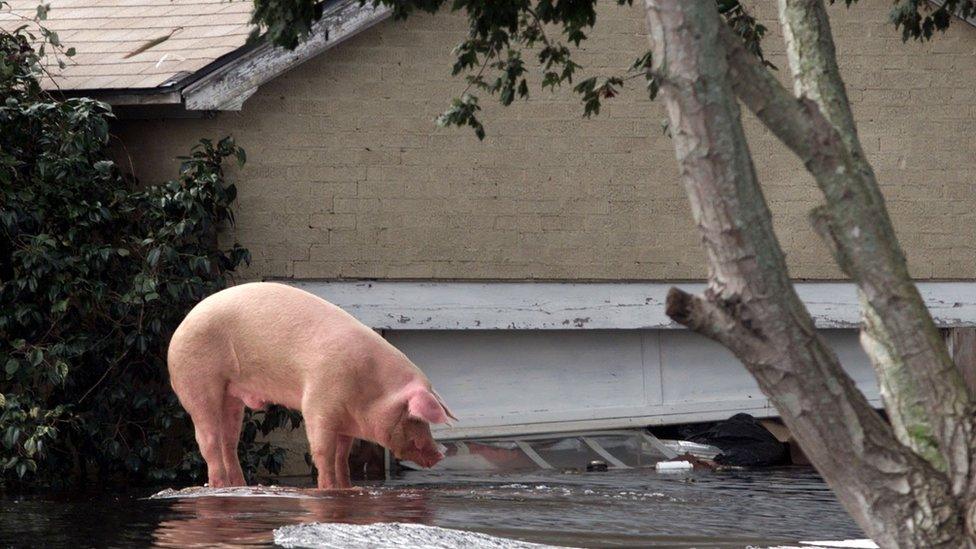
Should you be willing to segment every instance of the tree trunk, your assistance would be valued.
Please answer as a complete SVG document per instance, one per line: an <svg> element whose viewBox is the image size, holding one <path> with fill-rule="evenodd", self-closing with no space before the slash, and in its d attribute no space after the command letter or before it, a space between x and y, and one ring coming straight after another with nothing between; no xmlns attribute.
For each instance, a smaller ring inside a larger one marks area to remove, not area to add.
<svg viewBox="0 0 976 549"><path fill-rule="evenodd" d="M785 144L802 160L828 198L828 205L814 209L811 218L842 268L862 284L878 278L858 279L852 266L879 255L878 250L888 237L879 240L872 222L857 222L863 202L855 199L863 184L850 181L860 177L855 161L844 145L840 133L821 113L816 103L807 98L797 99L784 89L762 64L744 48L740 40L729 29L722 29L722 41L727 50L733 88L745 105ZM965 403L968 395L955 368L945 366L938 361L917 363L914 359L908 364L887 355L890 347L873 344L879 337L869 337L862 339L876 367L888 410L900 439L945 472L947 464L954 463L955 493L961 492L960 480L965 478L968 468L961 452L968 452L969 417ZM868 330L877 328L879 321L876 307L865 307ZM863 237L869 230L872 234L854 246L844 242L844 236ZM908 329L916 335L925 331L924 318ZM915 382L924 375L909 376L916 367L925 373L926 383ZM948 432L948 436L938 439L924 435L931 432ZM928 311L917 297L928 323L935 329ZM946 456L958 456L951 460L942 458L942 447L946 449ZM908 429L908 425L921 425L933 428ZM887 285L872 287L875 295ZM912 372L899 372L898 364ZM925 404L931 400L936 402L929 407ZM941 447L937 440L947 441ZM931 426L944 425L944 430Z"/></svg>
<svg viewBox="0 0 976 549"><path fill-rule="evenodd" d="M972 406L968 389L949 355L941 335L909 275L906 259L899 245L873 171L859 143L855 123L837 63L828 17L822 0L779 0L779 12L797 96L811 99L836 131L847 158L844 175L821 187L828 203L814 216L815 226L834 252L842 269L858 283L864 320L861 342L876 368L886 408L899 439L940 470L948 473L956 495L965 492L969 482Z"/></svg>
<svg viewBox="0 0 976 549"><path fill-rule="evenodd" d="M705 247L709 270L709 286L703 296L692 296L674 288L668 298L668 313L673 319L725 345L740 358L839 498L866 532L884 547L961 547L965 542L961 514L945 477L895 438L891 428L883 422L843 370L834 354L824 343L790 281L781 248L772 229L771 217L756 177L729 80L729 66L720 34L724 31L713 0L645 0L655 67L667 109L683 182Z"/></svg>

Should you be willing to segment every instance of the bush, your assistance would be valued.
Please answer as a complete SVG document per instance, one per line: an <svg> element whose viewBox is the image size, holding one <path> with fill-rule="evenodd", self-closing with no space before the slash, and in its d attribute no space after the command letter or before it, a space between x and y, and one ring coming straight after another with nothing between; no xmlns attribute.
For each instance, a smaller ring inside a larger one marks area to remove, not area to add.
<svg viewBox="0 0 976 549"><path fill-rule="evenodd" d="M39 89L40 60L22 31L0 33L0 484L57 484L92 476L129 481L198 481L203 470L188 420L166 380L165 354L169 336L189 309L202 298L225 287L232 272L250 259L248 251L236 244L223 250L217 243L217 229L233 221L234 185L225 183L222 165L230 156L243 164L246 155L230 138L201 141L183 161L178 179L160 185L141 188L110 159L108 152L110 106L87 98L56 100ZM256 435L287 423L298 426L296 414L275 409L247 416L240 450L245 473L252 477L259 465L277 473L285 450L255 441Z"/></svg>

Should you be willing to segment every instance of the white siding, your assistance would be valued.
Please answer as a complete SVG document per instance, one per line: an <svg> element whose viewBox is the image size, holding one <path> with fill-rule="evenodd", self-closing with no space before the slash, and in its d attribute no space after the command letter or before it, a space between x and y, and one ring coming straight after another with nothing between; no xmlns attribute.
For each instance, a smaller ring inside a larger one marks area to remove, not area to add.
<svg viewBox="0 0 976 549"><path fill-rule="evenodd" d="M439 438L457 438L613 428L722 419L741 411L764 417L777 414L741 364L724 348L694 333L674 330L615 330L565 331L388 331L385 336L425 371L461 421L453 428L438 427ZM862 391L876 405L880 403L871 365L859 346L855 330L827 330L823 332Z"/></svg>

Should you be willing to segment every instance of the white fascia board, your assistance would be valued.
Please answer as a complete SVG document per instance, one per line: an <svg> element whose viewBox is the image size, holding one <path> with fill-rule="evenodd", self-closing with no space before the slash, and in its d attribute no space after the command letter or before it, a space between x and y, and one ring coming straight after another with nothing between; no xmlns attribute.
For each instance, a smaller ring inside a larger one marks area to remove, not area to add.
<svg viewBox="0 0 976 549"><path fill-rule="evenodd" d="M699 292L704 289L704 283L625 282L451 282L283 280L283 282L313 293L339 306L372 328L392 330L522 330L671 329L682 328L664 314L667 291L674 285L690 292ZM845 282L796 282L795 286L800 297L806 304L818 328L857 328L860 324L860 309L854 284ZM919 282L918 287L937 324L943 328L976 326L976 282Z"/></svg>
<svg viewBox="0 0 976 549"><path fill-rule="evenodd" d="M334 0L326 3L321 19L314 23L308 37L292 51L265 42L189 85L182 92L186 110L241 110L244 101L254 93L258 87L285 72L319 55L392 15L392 9L385 5L361 4L359 0Z"/></svg>

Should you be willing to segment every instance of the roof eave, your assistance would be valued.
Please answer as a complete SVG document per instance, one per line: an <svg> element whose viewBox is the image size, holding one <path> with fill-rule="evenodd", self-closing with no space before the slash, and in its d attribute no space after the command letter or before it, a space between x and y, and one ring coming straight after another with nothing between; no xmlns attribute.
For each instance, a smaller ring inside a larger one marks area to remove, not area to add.
<svg viewBox="0 0 976 549"><path fill-rule="evenodd" d="M313 27L309 37L292 51L265 42L243 53L230 62L197 79L181 90L187 110L239 110L244 101L254 93L259 86L310 59L319 55L351 37L390 17L392 9L384 5L361 4L360 0L333 0L326 5L321 18Z"/></svg>
<svg viewBox="0 0 976 549"><path fill-rule="evenodd" d="M80 96L89 97L109 104L113 106L174 105L182 105L183 99L179 89L172 87L160 88L120 89L70 90L62 90L66 96Z"/></svg>
<svg viewBox="0 0 976 549"><path fill-rule="evenodd" d="M347 39L390 17L392 9L384 5L360 4L360 0L331 0L325 6L322 17L314 24L310 36L292 51L265 42L246 45L222 57L175 83L163 87L139 89L65 90L66 94L93 97L116 106L181 105L188 111L239 111L245 100L255 93L259 86L335 46Z"/></svg>

